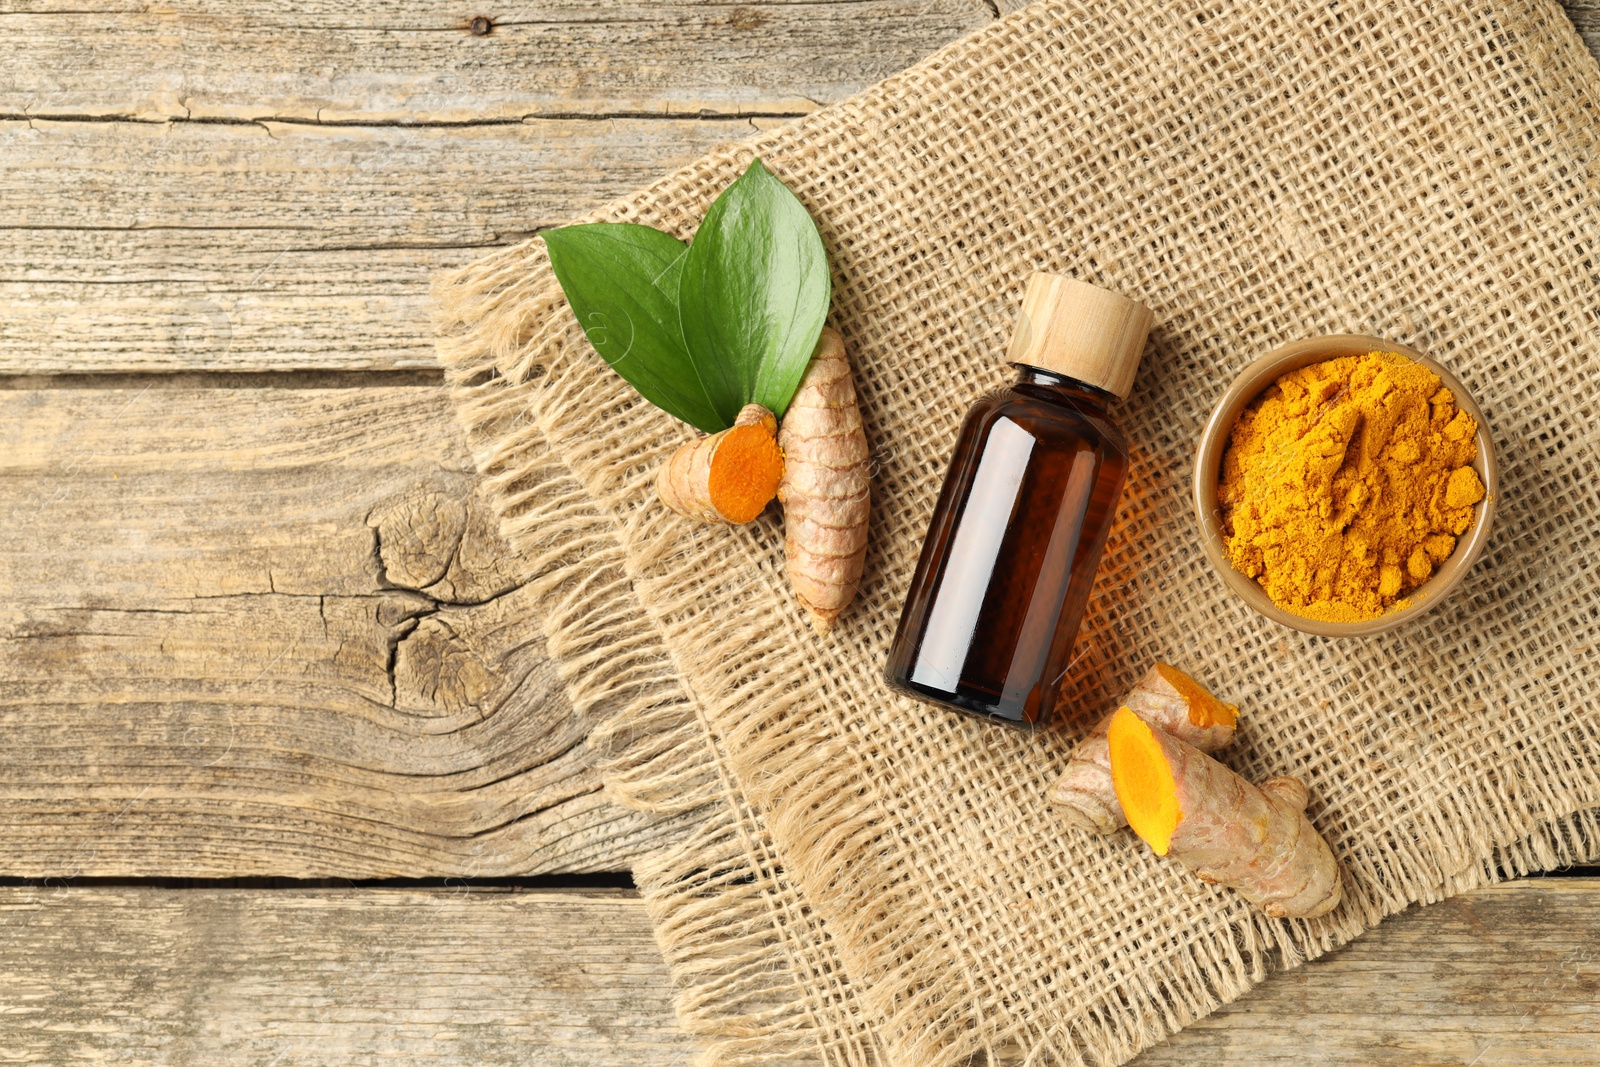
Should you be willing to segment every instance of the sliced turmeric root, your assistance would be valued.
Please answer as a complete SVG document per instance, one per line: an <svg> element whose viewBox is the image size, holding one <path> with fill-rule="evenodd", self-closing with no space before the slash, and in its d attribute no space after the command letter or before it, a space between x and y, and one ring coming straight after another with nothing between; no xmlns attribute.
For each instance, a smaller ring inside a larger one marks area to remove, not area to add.
<svg viewBox="0 0 1600 1067"><path fill-rule="evenodd" d="M668 508L681 515L708 523L741 524L755 520L775 496L784 472L784 461L776 439L776 418L762 405L752 404L741 410L733 427L682 445L657 472L657 494Z"/></svg>
<svg viewBox="0 0 1600 1067"><path fill-rule="evenodd" d="M1156 663L1134 686L1120 702L1153 725L1209 754L1230 743L1235 734L1238 708L1224 703L1188 674L1169 664ZM1113 785L1107 733L1114 713L1106 715L1072 753L1066 772L1052 789L1048 799L1064 808L1066 818L1081 829L1109 835L1127 824Z"/></svg>
<svg viewBox="0 0 1600 1067"><path fill-rule="evenodd" d="M1342 892L1337 864L1328 845L1304 816L1307 788L1295 777L1274 777L1257 787L1196 748L1158 729L1124 706L1113 715L1107 734L1115 792L1131 828L1159 855L1170 855L1206 881L1231 886L1271 917L1314 919L1338 905Z"/></svg>

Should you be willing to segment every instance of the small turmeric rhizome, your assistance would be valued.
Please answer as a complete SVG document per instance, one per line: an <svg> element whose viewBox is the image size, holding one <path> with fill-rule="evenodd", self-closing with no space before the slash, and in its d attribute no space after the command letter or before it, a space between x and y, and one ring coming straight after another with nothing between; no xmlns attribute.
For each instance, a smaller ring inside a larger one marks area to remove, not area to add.
<svg viewBox="0 0 1600 1067"><path fill-rule="evenodd" d="M1406 595L1423 584L1455 549L1457 538L1469 530L1486 489L1474 467L1477 425L1432 370L1397 353L1375 351L1313 364L1282 376L1241 414L1231 432L1218 489L1228 558L1236 569L1255 580L1278 607L1307 618L1346 623L1374 618L1407 604Z"/></svg>

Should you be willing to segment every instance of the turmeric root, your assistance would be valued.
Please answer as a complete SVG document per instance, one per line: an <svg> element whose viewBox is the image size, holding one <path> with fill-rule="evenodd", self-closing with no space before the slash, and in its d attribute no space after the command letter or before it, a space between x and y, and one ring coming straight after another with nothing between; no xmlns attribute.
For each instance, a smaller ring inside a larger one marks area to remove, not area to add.
<svg viewBox="0 0 1600 1067"><path fill-rule="evenodd" d="M824 327L814 355L784 417L778 439L784 458L784 473L776 494L784 507L786 568L789 579L817 634L825 634L855 594L864 564L869 510L869 455L848 361L840 334Z"/></svg>
<svg viewBox="0 0 1600 1067"><path fill-rule="evenodd" d="M1202 880L1231 886L1272 918L1313 918L1329 912L1340 902L1342 892L1337 864L1330 849L1303 813L1307 798L1306 786L1294 777L1273 777L1257 788L1200 750L1158 729L1124 706L1113 715L1107 734L1115 793L1132 829L1159 855L1170 855L1196 873Z"/></svg>
<svg viewBox="0 0 1600 1067"><path fill-rule="evenodd" d="M733 427L682 445L657 472L657 493L664 504L676 513L707 523L744 524L758 517L777 492L784 472L784 461L776 439L777 420L769 410L757 403L742 408Z"/></svg>
<svg viewBox="0 0 1600 1067"><path fill-rule="evenodd" d="M1235 734L1238 708L1224 703L1184 672L1166 663L1156 663L1127 694L1121 703L1152 725L1209 754L1230 743ZM1063 806L1066 819L1082 829L1107 835L1128 824L1114 791L1107 734L1114 714L1107 714L1072 753L1067 770L1048 795L1052 802Z"/></svg>

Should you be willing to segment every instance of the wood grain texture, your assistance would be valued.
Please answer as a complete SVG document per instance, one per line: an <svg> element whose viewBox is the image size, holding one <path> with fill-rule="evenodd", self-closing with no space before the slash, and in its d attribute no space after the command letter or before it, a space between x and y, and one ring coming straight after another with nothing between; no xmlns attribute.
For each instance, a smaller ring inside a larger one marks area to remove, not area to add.
<svg viewBox="0 0 1600 1067"><path fill-rule="evenodd" d="M717 146L860 90L993 18L982 0L869 0L846 4L605 1L530 5L491 12L499 25L485 38L466 32L467 10L428 2L393 13L332 4L205 4L97 13L38 3L0 14L8 49L0 86L0 276L0 373L143 370L386 369L434 365L427 299L430 276L612 200Z"/></svg>
<svg viewBox="0 0 1600 1067"><path fill-rule="evenodd" d="M0 889L0 1063L161 1067L177 1064L293 1065L422 1064L539 1065L543 1067L665 1067L688 1062L693 1048L672 1022L669 981L642 905L626 892L438 890L253 891L86 888Z"/></svg>
<svg viewBox="0 0 1600 1067"><path fill-rule="evenodd" d="M540 120L506 126L401 128L263 124L0 122L0 200L9 206L0 228L0 368L9 373L133 370L434 367L427 295L431 276L622 194L715 146L752 132L748 122L621 119L587 123Z"/></svg>
<svg viewBox="0 0 1600 1067"><path fill-rule="evenodd" d="M626 193L761 124L843 97L916 60L991 18L987 5L966 0L832 4L613 4L542 6L478 39L465 31L462 11L429 3L399 16L315 3L285 13L270 5L91 13L35 2L0 14L10 48L0 80L1 200L11 208L0 230L0 373L208 369L381 369L433 366L426 297L430 276ZM1600 46L1600 4L1573 0L1569 9L1593 49ZM162 63L148 62L153 41L165 50Z"/></svg>
<svg viewBox="0 0 1600 1067"><path fill-rule="evenodd" d="M1563 5L1589 49L1593 53L1600 57L1600 0L1562 0Z"/></svg>
<svg viewBox="0 0 1600 1067"><path fill-rule="evenodd" d="M523 574L475 492L468 457L433 378L380 386L365 376L260 380L202 376L88 380L0 390L0 529L0 719L0 872L9 875L479 875L620 868L675 829L605 801L585 738L591 726L567 704L544 647Z"/></svg>
<svg viewBox="0 0 1600 1067"><path fill-rule="evenodd" d="M1402 913L1332 955L1271 979L1237 1001L1134 1060L1131 1067L1161 1067L1207 1063L1281 1067L1506 1067L1535 1064L1545 1067L1588 1067L1600 1052L1600 879L1550 877L1508 883Z"/></svg>
<svg viewBox="0 0 1600 1067"><path fill-rule="evenodd" d="M211 1063L344 1065L377 1062L605 1067L686 1063L694 1048L670 1016L668 979L642 906L630 891L392 890L251 890L78 887L0 888L0 1063L144 1064ZM1600 882L1552 878L1503 885L1404 914L1336 953L1267 982L1239 1001L1134 1061L1134 1067L1225 1063L1258 1067L1436 1067L1593 1064L1600 1020Z"/></svg>
<svg viewBox="0 0 1600 1067"><path fill-rule="evenodd" d="M0 1063L685 1063L691 1049L670 1018L668 982L641 906L624 892L174 890L81 886L87 875L468 876L619 868L676 829L612 807L600 797L582 722L560 698L517 567L492 532L434 378L415 375L208 375L9 380L0 394L0 742L0 874L50 876L49 889L0 888ZM314 0L91 9L15 0L0 10L0 374L431 367L426 294L431 275L627 192L718 144L858 90L991 18L982 0L744 4L600 0L484 10L499 23L481 39L463 30L474 10L423 2L396 12ZM1549 878L1492 889L1397 918L1343 951L1273 981L1143 1057L1139 1064L1591 1064L1595 1058L1600 886ZM1592 50L1600 47L1600 0L1567 5Z"/></svg>
<svg viewBox="0 0 1600 1067"><path fill-rule="evenodd" d="M984 0L862 0L838 5L797 0L739 3L686 0L520 0L479 7L437 0L370 7L318 0L285 5L258 0L202 2L98 12L65 10L50 2L8 4L3 30L21 62L0 83L0 114L197 121L275 119L315 122L477 123L559 115L588 118L643 114L802 114L911 65L936 48L993 18ZM479 14L490 19L489 33L473 35L470 21Z"/></svg>

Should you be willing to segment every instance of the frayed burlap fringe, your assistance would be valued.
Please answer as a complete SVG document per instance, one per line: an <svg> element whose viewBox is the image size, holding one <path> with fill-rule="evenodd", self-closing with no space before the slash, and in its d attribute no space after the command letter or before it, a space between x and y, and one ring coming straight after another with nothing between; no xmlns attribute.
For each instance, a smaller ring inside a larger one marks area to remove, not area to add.
<svg viewBox="0 0 1600 1067"><path fill-rule="evenodd" d="M1553 2L1210 1L1077 3L1037 3L854 99L710 157L591 217L649 222L685 236L715 194L757 153L805 199L821 223L837 277L833 319L851 348L877 466L871 553L860 599L825 641L812 638L783 581L776 517L734 530L684 525L653 502L653 468L689 431L646 404L594 357L565 308L538 241L495 253L440 283L441 354L510 541L537 564L545 626L575 704L596 713L609 790L623 803L693 816L690 836L638 870L689 1028L707 1039L707 1060L736 1066L819 1052L830 1064L948 1066L1003 1050L1036 1064L1118 1063L1284 967L1318 955L1409 904L1600 854L1600 686L1590 665L1600 634L1600 550L1588 531L1600 507L1600 381L1590 370L1600 333L1600 71ZM1450 604L1397 633L1350 643L1308 638L1251 616L1206 568L1185 500L1191 447L1210 404L1240 367L1279 341L1333 331L1374 332L1426 348L1467 382L1492 420L1506 485L1491 549ZM1144 298L1159 322L1137 389L1118 414L1134 441L1133 468L1067 691L1081 716L1028 737L975 724L892 695L877 675L962 411L1007 374L996 365L1028 269L1063 270ZM1303 772L1313 787L1312 815L1342 861L1347 904L1315 923L1270 921L1131 844L1063 830L1042 799L1078 734L1155 657L1189 668L1245 708L1234 766L1252 778Z"/></svg>
<svg viewBox="0 0 1600 1067"><path fill-rule="evenodd" d="M631 613L632 594L625 559L612 528L507 393L499 376L488 372L474 384L457 383L477 421L472 440L507 535L528 560L548 647L574 708L597 719L589 743L603 754L602 775L607 793L620 805L664 813L691 813L691 830L681 839L637 864L634 875L677 986L675 1009L686 1030L707 1039L699 1062L707 1067L809 1059L832 1050L835 1062L874 1063L879 1061L858 1014L840 1007L850 1001L825 931L809 915L764 842L760 821L719 769L723 763L658 634Z"/></svg>

